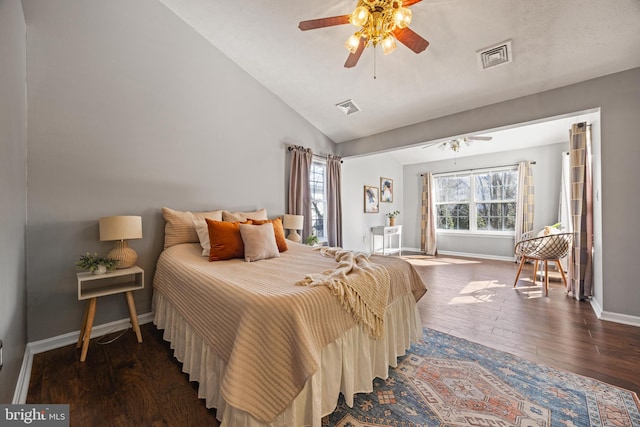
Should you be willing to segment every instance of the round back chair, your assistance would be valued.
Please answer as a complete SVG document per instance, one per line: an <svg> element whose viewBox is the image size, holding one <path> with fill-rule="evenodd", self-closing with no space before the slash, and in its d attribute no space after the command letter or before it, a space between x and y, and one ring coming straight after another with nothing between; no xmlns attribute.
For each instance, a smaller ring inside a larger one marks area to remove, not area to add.
<svg viewBox="0 0 640 427"><path fill-rule="evenodd" d="M561 274L566 288L567 280L563 269L560 260L567 256L572 246L573 238L573 233L566 232L530 238L519 241L515 246L514 251L517 256L521 257L520 264L514 284L514 288L516 287L521 271L525 262L530 259L534 261L534 274L533 283L536 284L536 274L538 267L538 262L543 261L545 268L545 296L548 296L548 284L549 280L548 269L548 262L552 261L556 263L557 267Z"/></svg>

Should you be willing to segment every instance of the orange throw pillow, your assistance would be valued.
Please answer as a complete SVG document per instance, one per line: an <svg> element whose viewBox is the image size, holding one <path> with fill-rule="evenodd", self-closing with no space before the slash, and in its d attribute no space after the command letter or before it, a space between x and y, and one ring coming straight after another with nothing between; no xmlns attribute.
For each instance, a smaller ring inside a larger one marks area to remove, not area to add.
<svg viewBox="0 0 640 427"><path fill-rule="evenodd" d="M283 252L289 250L286 241L285 234L281 217L270 220L259 220L251 219L250 222L256 225L261 225L267 223L272 223L273 225L276 242L279 252Z"/></svg>
<svg viewBox="0 0 640 427"><path fill-rule="evenodd" d="M209 233L210 245L209 261L227 260L234 258L244 258L244 246L239 227L240 222L226 222L214 220L206 218Z"/></svg>

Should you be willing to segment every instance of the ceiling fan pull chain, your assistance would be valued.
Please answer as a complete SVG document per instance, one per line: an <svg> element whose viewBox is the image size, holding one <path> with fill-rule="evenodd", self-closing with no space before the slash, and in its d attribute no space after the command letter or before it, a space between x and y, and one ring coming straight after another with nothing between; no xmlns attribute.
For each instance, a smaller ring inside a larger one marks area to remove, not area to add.
<svg viewBox="0 0 640 427"><path fill-rule="evenodd" d="M373 56L374 70L373 79L375 80L377 78L376 75L376 47L374 44L373 49Z"/></svg>

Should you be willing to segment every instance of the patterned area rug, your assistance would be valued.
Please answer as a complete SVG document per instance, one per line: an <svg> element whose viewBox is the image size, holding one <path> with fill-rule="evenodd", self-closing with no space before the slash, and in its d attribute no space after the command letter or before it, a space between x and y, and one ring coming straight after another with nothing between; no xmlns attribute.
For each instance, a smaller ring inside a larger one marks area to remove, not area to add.
<svg viewBox="0 0 640 427"><path fill-rule="evenodd" d="M355 395L353 408L349 408L341 397L336 410L323 419L323 425L345 427L367 427L386 426L409 427L438 426L484 426L489 427L524 426L563 426L567 427L602 426L640 426L640 403L635 393L586 377L533 363L512 355L429 329L424 329L424 343L412 346L406 356L400 358L397 368L391 369L388 379L375 379L373 393Z"/></svg>

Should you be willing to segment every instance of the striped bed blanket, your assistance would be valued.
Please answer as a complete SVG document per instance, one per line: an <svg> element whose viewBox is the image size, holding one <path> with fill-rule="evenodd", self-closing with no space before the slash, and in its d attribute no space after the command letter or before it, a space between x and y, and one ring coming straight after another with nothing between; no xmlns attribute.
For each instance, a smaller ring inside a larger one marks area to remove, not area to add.
<svg viewBox="0 0 640 427"><path fill-rule="evenodd" d="M339 256L324 256L307 246L289 243L289 250L281 253L281 257L249 263L239 259L211 262L200 255L201 250L198 244L180 244L166 249L159 258L153 283L155 292L162 294L180 313L197 333L227 365L221 387L222 395L228 404L249 413L257 419L266 423L276 418L298 394L309 377L318 369L321 349L358 324L361 319L345 307L329 286L295 286L306 278L325 278L350 256L341 252ZM365 269L372 271L369 284L357 285L361 291L367 287L376 290L381 277L388 277L389 288L380 292L384 297L385 305L412 292L416 301L427 291L419 275L409 263L397 258L374 255L366 258ZM380 316L380 295L368 306Z"/></svg>

